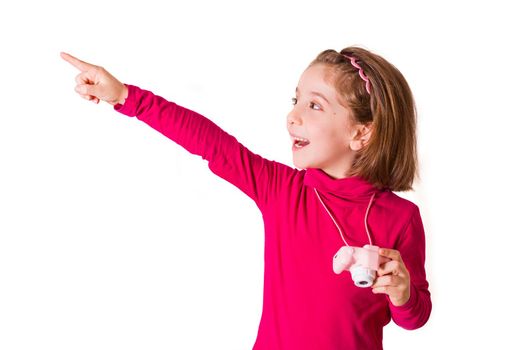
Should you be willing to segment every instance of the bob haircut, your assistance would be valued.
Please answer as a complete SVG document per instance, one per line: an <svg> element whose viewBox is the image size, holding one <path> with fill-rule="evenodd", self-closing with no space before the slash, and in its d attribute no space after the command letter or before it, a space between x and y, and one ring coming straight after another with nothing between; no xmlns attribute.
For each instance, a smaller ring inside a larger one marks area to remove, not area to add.
<svg viewBox="0 0 525 350"><path fill-rule="evenodd" d="M416 109L411 90L407 82L399 70L380 56L362 48L352 46L344 49L339 52L329 49L322 52L308 65L324 64L327 69L326 79L333 84L338 94L339 102L350 111L350 118L360 124L371 124L371 136L364 148L357 151L350 172L347 176L360 176L378 188L396 191L411 191L413 182L418 175L418 165L416 131ZM359 71L351 63L346 56L354 57L370 81L370 94L366 91L365 82L359 75Z"/></svg>

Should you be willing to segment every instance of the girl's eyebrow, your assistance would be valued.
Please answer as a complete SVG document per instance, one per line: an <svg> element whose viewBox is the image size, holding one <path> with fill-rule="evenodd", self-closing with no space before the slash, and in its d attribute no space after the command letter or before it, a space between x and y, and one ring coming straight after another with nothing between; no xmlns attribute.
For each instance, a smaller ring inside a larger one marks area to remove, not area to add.
<svg viewBox="0 0 525 350"><path fill-rule="evenodd" d="M317 96L318 96L326 101L327 104L331 105L331 104L327 98L322 94L318 92L314 91L312 91L311 94ZM296 89L296 93L299 93L299 90L297 86Z"/></svg>

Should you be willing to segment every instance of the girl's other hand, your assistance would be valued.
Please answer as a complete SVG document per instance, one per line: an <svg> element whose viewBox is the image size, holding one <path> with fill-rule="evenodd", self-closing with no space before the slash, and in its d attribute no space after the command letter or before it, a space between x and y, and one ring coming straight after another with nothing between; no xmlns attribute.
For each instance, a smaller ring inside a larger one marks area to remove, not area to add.
<svg viewBox="0 0 525 350"><path fill-rule="evenodd" d="M73 56L63 52L59 53L63 59L71 64L81 72L76 76L76 84L75 91L84 98L98 104L100 100L104 101L112 105L119 103L123 105L128 94L128 90L126 86L119 81L103 68L80 60Z"/></svg>
<svg viewBox="0 0 525 350"><path fill-rule="evenodd" d="M378 293L387 294L390 300L394 306L403 306L410 298L410 275L402 259L400 252L396 250L381 248L379 252L380 256L391 259L391 260L379 266L378 277L372 287L373 293Z"/></svg>

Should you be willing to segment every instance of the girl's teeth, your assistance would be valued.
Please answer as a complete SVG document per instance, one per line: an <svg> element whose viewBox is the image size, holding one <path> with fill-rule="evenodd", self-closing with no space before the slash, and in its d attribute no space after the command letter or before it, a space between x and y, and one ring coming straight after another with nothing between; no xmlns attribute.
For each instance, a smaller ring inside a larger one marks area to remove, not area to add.
<svg viewBox="0 0 525 350"><path fill-rule="evenodd" d="M295 138L295 143L298 144L307 144L310 142L306 139L304 139L295 137L294 140Z"/></svg>
<svg viewBox="0 0 525 350"><path fill-rule="evenodd" d="M305 146L309 144L309 141L306 140L304 141L300 139L296 139L294 143L296 147L300 148Z"/></svg>

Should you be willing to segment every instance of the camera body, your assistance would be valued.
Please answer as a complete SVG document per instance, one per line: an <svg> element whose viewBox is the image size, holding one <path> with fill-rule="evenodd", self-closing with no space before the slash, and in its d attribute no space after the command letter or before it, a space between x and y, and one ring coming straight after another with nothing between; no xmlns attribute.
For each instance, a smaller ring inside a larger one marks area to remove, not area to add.
<svg viewBox="0 0 525 350"><path fill-rule="evenodd" d="M333 258L333 269L336 274L339 274L345 270L350 272L355 285L362 288L370 287L373 283L377 275L377 272L379 265L391 260L387 258L379 255L379 247L372 245L365 245L364 247L342 246Z"/></svg>

